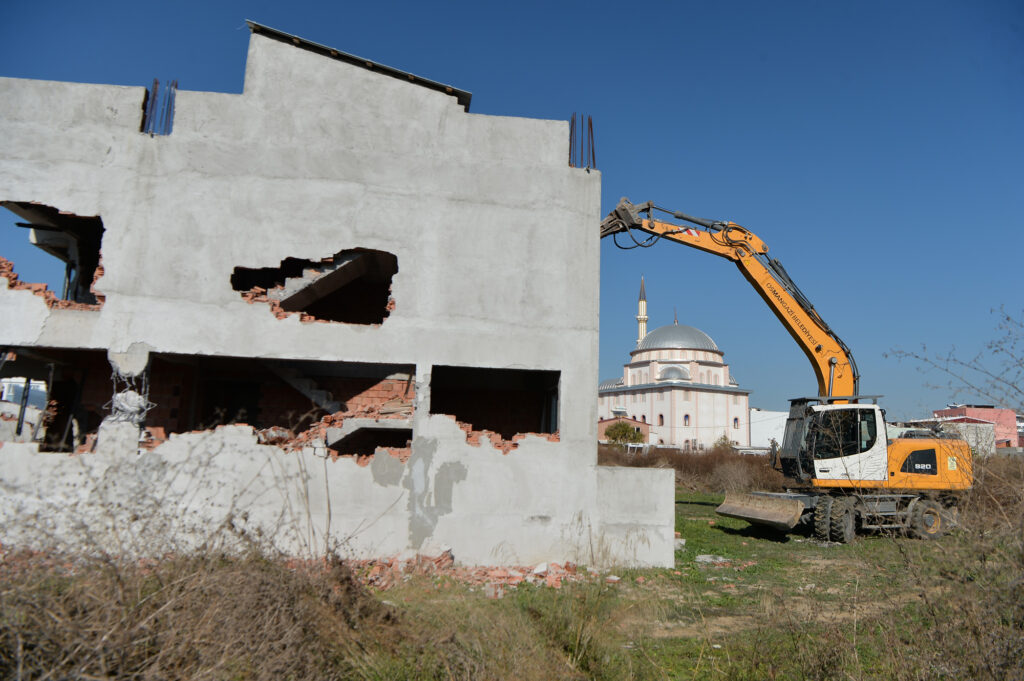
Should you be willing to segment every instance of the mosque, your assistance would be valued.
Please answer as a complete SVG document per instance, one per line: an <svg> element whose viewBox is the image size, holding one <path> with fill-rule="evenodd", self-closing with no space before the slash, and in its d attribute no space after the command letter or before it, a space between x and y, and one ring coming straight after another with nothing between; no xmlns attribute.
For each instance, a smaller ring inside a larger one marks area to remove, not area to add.
<svg viewBox="0 0 1024 681"><path fill-rule="evenodd" d="M675 322L647 332L646 295L642 278L638 304L638 340L620 377L602 381L599 386L598 413L601 433L614 421L626 421L645 434L645 443L678 447L685 450L708 450L723 436L737 447L750 446L749 391L739 387L724 359L724 354L708 334L696 328Z"/></svg>

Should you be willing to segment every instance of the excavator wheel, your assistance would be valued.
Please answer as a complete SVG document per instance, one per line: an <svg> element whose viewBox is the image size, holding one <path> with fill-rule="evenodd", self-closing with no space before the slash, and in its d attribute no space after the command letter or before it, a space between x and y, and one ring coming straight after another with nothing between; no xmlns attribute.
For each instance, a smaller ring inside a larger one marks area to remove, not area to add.
<svg viewBox="0 0 1024 681"><path fill-rule="evenodd" d="M941 505L931 500L921 500L915 506L912 512L910 527L915 536L922 539L933 539L943 535L946 528L948 517Z"/></svg>
<svg viewBox="0 0 1024 681"><path fill-rule="evenodd" d="M846 497L838 499L832 504L830 516L830 533L832 541L843 543L848 543L854 540L856 533L856 516L853 498Z"/></svg>
<svg viewBox="0 0 1024 681"><path fill-rule="evenodd" d="M828 495L822 495L816 500L814 515L814 531L815 537L821 541L830 541L831 531L831 514L834 498Z"/></svg>

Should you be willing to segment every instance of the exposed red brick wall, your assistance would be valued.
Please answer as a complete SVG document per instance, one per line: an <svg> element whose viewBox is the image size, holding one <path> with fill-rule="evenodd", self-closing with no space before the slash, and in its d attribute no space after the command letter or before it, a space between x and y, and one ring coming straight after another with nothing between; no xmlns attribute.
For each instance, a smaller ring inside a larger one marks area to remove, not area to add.
<svg viewBox="0 0 1024 681"><path fill-rule="evenodd" d="M181 432L189 428L189 419L191 412L191 402L197 380L195 367L167 362L155 357L150 365L149 388L149 401L156 404L147 415L146 425L161 428L168 433Z"/></svg>
<svg viewBox="0 0 1024 681"><path fill-rule="evenodd" d="M260 393L258 421L262 427L279 426L295 429L307 427L309 418L318 416L322 411L312 403L310 399L283 381L268 382L260 384Z"/></svg>
<svg viewBox="0 0 1024 681"><path fill-rule="evenodd" d="M343 411L348 414L369 413L375 412L386 403L412 403L415 396L414 381L399 379L350 378L324 378L317 382L321 387L330 392L335 400L343 403Z"/></svg>

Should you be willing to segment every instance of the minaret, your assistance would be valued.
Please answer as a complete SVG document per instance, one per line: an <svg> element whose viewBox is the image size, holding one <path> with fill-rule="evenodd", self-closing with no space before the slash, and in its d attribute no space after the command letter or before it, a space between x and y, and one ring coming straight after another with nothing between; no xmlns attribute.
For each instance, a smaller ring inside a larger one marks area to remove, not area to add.
<svg viewBox="0 0 1024 681"><path fill-rule="evenodd" d="M647 304L645 290L644 278L642 276L638 305L638 314L636 318L638 323L638 334L637 345L641 342L647 334Z"/></svg>

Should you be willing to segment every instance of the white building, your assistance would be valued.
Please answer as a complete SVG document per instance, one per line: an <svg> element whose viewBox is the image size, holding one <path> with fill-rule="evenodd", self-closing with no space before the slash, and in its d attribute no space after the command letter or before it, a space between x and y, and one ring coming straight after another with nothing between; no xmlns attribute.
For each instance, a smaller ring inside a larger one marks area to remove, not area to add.
<svg viewBox="0 0 1024 681"><path fill-rule="evenodd" d="M735 446L746 447L750 445L749 391L739 387L724 360L724 354L709 335L698 329L675 322L647 333L645 285L642 279L638 307L638 340L621 377L602 381L599 386L598 419L626 417L650 424L649 443L699 450L709 448L724 435Z"/></svg>
<svg viewBox="0 0 1024 681"><path fill-rule="evenodd" d="M773 438L780 446L783 442L786 422L789 414L785 411L778 411L768 410L752 407L750 411L750 446L757 448L770 448Z"/></svg>

